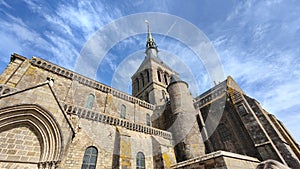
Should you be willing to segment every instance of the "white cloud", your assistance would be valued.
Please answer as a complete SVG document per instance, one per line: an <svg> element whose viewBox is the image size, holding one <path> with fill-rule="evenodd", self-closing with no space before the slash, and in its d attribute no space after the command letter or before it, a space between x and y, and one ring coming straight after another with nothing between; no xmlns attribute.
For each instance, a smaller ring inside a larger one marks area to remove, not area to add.
<svg viewBox="0 0 300 169"><path fill-rule="evenodd" d="M102 26L112 21L116 18L121 16L121 12L117 9L114 9L107 13L106 8L105 10L106 5L101 3L102 2L79 1L77 5L69 4L65 4L58 6L56 14L63 20L67 23L81 30L84 34L87 40L89 36L90 36Z"/></svg>
<svg viewBox="0 0 300 169"><path fill-rule="evenodd" d="M12 9L12 7L3 0L1 0L0 3L0 5L2 5L8 8Z"/></svg>
<svg viewBox="0 0 300 169"><path fill-rule="evenodd" d="M64 65L64 67L71 69L73 69L74 61L79 54L78 51L71 42L66 39L62 38L51 32L45 32L44 34L52 43L51 47L47 50L50 50L51 51L51 55L54 56L50 61L58 62L59 65ZM57 60L52 60L52 59L56 59Z"/></svg>
<svg viewBox="0 0 300 169"><path fill-rule="evenodd" d="M54 24L55 27L64 28L61 30L66 33L72 37L74 36L72 32L72 30L69 25L68 25L59 17L49 15L45 13L44 16L44 17L50 24ZM59 29L57 29L57 31L62 31Z"/></svg>
<svg viewBox="0 0 300 169"><path fill-rule="evenodd" d="M2 19L0 27L0 29L7 33L14 34L18 40L25 42L30 42L33 44L39 45L42 46L48 46L48 44L45 40L40 37L40 34L33 30L29 27L20 19L8 14L5 15L12 21L7 21ZM10 29L7 29L8 28Z"/></svg>
<svg viewBox="0 0 300 169"><path fill-rule="evenodd" d="M7 62L9 56L6 54L9 53L18 53L22 55L31 54L34 50L36 48L43 48L46 50L44 51L52 52L48 50L51 45L45 40L41 37L41 35L34 30L29 27L24 23L22 19L13 16L9 14L5 13L6 17L5 19L1 18L0 19L1 24L0 25L0 30L2 30L1 34L3 34L3 38L1 43L1 47L3 48L2 52L5 52L4 55L8 57L5 58L5 62Z"/></svg>
<svg viewBox="0 0 300 169"><path fill-rule="evenodd" d="M262 106L268 111L279 116L281 121L288 121L288 114L299 114L297 111L300 107L299 101L300 97L299 87L300 81L300 60L296 50L300 43L294 38L299 36L300 25L294 22L299 20L299 14L289 11L296 11L300 10L299 6L293 4L283 3L284 1L253 1L241 2L239 6L228 16L225 22L214 24L214 26L218 26L217 30L222 26L222 30L214 32L215 39L214 44L222 60L226 74L233 76L242 87L247 94L261 102ZM290 130L295 134L295 130L300 127L288 125ZM295 139L300 140L299 131Z"/></svg>
<svg viewBox="0 0 300 169"><path fill-rule="evenodd" d="M106 10L107 6L106 6L100 2L94 2L82 1L70 3L60 3L56 6L47 4L49 2L29 1L24 1L25 5L24 10L28 8L37 16L35 22L39 24L33 26L31 22L21 20L25 17L19 16L14 16L5 12L4 12L8 19L2 21L0 27L11 39L15 39L20 45L22 50L16 50L22 54L28 54L30 50L35 55L39 57L46 58L51 61L65 67L72 69L82 47L88 38L103 25L111 21L116 17L121 16L118 9L113 9L109 14ZM7 49L12 48L11 45L5 45ZM47 27L43 27L42 25L47 25Z"/></svg>
<svg viewBox="0 0 300 169"><path fill-rule="evenodd" d="M34 0L26 1L28 0L23 0L24 3L34 12L40 13L40 14L44 12L42 11L46 8L42 5L42 2L37 1L39 0Z"/></svg>

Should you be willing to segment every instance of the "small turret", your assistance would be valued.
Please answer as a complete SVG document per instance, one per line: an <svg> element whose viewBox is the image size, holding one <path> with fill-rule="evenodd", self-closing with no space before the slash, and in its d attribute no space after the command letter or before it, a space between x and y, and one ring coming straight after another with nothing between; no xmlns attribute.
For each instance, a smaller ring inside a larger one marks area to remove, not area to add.
<svg viewBox="0 0 300 169"><path fill-rule="evenodd" d="M170 97L170 101L171 107L172 112L169 118L173 121L172 126L168 129L172 132L175 146L175 151L177 162L181 162L182 161L200 156L205 154L205 149L204 144L201 137L198 125L196 120L197 112L193 105L193 98L189 91L187 82L182 81L178 76L172 75L170 83L167 89Z"/></svg>
<svg viewBox="0 0 300 169"><path fill-rule="evenodd" d="M167 88L171 101L171 105L173 114L181 113L183 111L187 111L190 113L196 114L196 110L194 109L193 102L193 98L190 93L188 88L188 84L177 76L172 74L170 82Z"/></svg>

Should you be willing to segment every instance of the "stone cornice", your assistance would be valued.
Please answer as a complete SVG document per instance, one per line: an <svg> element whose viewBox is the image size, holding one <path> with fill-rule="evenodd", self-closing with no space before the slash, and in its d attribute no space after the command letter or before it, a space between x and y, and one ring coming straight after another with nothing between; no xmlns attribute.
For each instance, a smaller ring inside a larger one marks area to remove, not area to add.
<svg viewBox="0 0 300 169"><path fill-rule="evenodd" d="M79 117L80 118L82 118L99 122L110 125L123 127L129 130L135 131L147 134L159 136L164 138L170 140L172 139L172 135L170 132L162 130L148 126L129 121L128 120L113 116L104 113L96 112L90 110L76 105L72 105L62 102L60 102L61 105L66 113L71 115L75 115Z"/></svg>
<svg viewBox="0 0 300 169"><path fill-rule="evenodd" d="M75 80L84 85L106 93L109 93L116 97L134 103L136 103L143 107L153 110L155 109L155 105L153 105L130 95L112 88L94 80L86 77L77 73L54 64L39 58L33 57L30 61L30 63L34 66L41 68L45 70L59 75L69 79L71 80Z"/></svg>

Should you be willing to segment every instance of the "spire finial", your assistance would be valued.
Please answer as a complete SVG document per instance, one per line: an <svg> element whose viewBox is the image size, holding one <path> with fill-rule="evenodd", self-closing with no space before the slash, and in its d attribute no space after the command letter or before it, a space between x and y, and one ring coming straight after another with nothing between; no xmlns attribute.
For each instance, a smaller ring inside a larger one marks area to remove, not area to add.
<svg viewBox="0 0 300 169"><path fill-rule="evenodd" d="M148 30L146 45L147 49L150 48L156 48L156 43L155 45L154 38L153 39L152 35L150 31L150 25L148 20L145 20L145 22L147 25L147 32Z"/></svg>
<svg viewBox="0 0 300 169"><path fill-rule="evenodd" d="M150 25L148 20L145 20L145 22L147 25L147 29L148 33L147 37L147 41L151 39L152 40L153 39L150 31Z"/></svg>
<svg viewBox="0 0 300 169"><path fill-rule="evenodd" d="M145 20L146 25L147 23L148 33L150 32L149 21L147 20Z"/></svg>

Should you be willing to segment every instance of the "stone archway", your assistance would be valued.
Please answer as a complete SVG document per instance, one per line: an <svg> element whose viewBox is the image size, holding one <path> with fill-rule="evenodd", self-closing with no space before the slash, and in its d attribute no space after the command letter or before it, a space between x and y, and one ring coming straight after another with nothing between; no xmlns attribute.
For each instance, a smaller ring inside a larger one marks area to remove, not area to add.
<svg viewBox="0 0 300 169"><path fill-rule="evenodd" d="M48 112L42 108L36 105L19 105L17 106L0 109L0 150L0 168L31 168L48 169L56 168L56 165L60 160L62 149L62 137L60 129L54 117Z"/></svg>

